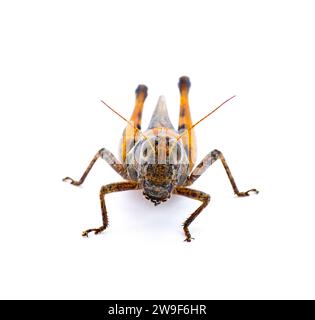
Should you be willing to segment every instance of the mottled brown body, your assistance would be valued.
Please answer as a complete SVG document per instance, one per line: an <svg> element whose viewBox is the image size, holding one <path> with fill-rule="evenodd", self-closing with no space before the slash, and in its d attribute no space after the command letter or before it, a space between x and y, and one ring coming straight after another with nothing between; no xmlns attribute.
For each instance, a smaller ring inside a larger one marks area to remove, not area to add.
<svg viewBox="0 0 315 320"><path fill-rule="evenodd" d="M191 223L208 204L210 200L210 196L204 192L187 188L192 184L203 174L210 165L220 159L227 174L234 192L238 196L248 196L250 192L259 193L255 188L244 192L239 191L225 159L220 151L214 149L195 168L196 154L196 141L189 106L188 95L190 87L190 81L188 77L181 77L179 81L180 99L180 106L178 130L175 130L169 118L164 97L160 97L147 130L141 133L141 122L144 103L147 96L147 87L140 84L136 90L135 107L129 122L123 133L119 152L120 160L116 159L111 152L104 148L98 151L78 182L66 176L63 181L69 181L74 185L82 184L96 161L101 157L123 178L128 181L108 184L102 187L100 191L100 198L103 223L101 227L85 230L82 235L86 236L93 231L97 234L106 229L108 225L108 217L105 202L105 195L113 192L142 189L144 197L157 205L168 200L174 194L184 196L202 202L199 208L192 213L183 225L186 241L190 242L192 238L188 228Z"/></svg>

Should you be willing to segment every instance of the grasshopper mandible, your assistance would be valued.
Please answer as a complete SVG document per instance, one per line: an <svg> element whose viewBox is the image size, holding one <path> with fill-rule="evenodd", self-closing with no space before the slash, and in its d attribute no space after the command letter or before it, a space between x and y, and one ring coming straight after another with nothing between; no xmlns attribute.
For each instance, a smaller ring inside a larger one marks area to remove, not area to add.
<svg viewBox="0 0 315 320"><path fill-rule="evenodd" d="M194 124L192 122L188 99L188 95L190 87L190 81L188 77L184 76L179 79L180 101L180 108L178 130L174 129L169 117L164 97L160 96L147 130L142 133L141 126L142 112L148 89L145 85L139 85L136 90L136 98L134 110L129 121L122 116L103 101L106 106L127 122L127 125L123 132L119 153L120 161L108 150L103 148L97 152L80 179L76 181L69 177L64 178L63 181L67 181L76 186L81 185L98 159L102 158L126 181L113 183L102 186L100 192L100 200L103 223L101 227L89 229L83 232L81 236L87 236L91 231L98 235L108 227L108 216L105 201L105 195L114 192L132 190L143 190L144 197L157 205L168 200L172 194L176 194L200 201L202 203L188 218L182 226L186 237L185 241L189 242L193 239L188 228L192 222L208 204L211 196L201 191L188 188L192 184L217 160L221 161L226 172L235 194L240 197L248 196L252 192L258 193L257 189L251 189L245 192L240 192L235 182L228 165L222 153L217 150L211 151L195 168L196 156L196 147L194 127L228 101L235 97L229 98L211 112Z"/></svg>

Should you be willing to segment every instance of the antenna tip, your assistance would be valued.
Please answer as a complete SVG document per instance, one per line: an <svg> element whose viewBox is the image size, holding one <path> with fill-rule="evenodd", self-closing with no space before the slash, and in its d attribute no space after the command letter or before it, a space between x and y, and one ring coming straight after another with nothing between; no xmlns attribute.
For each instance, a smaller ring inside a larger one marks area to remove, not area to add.
<svg viewBox="0 0 315 320"><path fill-rule="evenodd" d="M179 78L179 81L178 86L180 90L180 91L184 89L189 90L191 85L191 84L190 80L188 76L183 76Z"/></svg>
<svg viewBox="0 0 315 320"><path fill-rule="evenodd" d="M137 96L141 94L141 92L144 96L145 99L147 96L148 91L148 87L146 85L140 84L139 84L135 91L135 92Z"/></svg>

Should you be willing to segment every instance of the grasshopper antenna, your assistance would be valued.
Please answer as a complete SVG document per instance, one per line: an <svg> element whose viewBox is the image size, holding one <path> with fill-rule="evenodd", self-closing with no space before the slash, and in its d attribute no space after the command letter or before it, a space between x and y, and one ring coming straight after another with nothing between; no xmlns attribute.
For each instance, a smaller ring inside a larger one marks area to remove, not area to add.
<svg viewBox="0 0 315 320"><path fill-rule="evenodd" d="M190 131L200 123L216 111L229 101L236 97L236 95L233 95L233 96L229 98L222 103L217 107L205 116L198 121L193 125L191 127L184 131L184 133L180 135L177 139L177 141Z"/></svg>
<svg viewBox="0 0 315 320"><path fill-rule="evenodd" d="M141 131L133 125L132 122L129 121L115 110L107 104L107 103L102 100L100 100L104 105L117 115L126 122L130 125L132 126L139 131Z"/></svg>
<svg viewBox="0 0 315 320"><path fill-rule="evenodd" d="M143 134L141 130L134 125L134 123L128 120L123 116L111 107L105 102L102 100L100 100L104 105L117 115L131 126L137 131L147 140L148 138Z"/></svg>

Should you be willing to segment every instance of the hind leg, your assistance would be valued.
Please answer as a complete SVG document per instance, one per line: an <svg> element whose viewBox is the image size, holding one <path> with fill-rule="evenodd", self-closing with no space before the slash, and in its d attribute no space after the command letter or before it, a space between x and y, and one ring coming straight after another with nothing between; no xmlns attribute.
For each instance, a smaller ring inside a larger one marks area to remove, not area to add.
<svg viewBox="0 0 315 320"><path fill-rule="evenodd" d="M195 182L208 168L210 166L217 160L220 159L228 176L230 182L232 186L234 192L238 197L249 196L250 191L251 192L257 193L259 192L255 189L251 189L245 192L240 192L236 184L229 167L222 153L223 152L217 151L219 150L214 150L208 154L193 171L186 181L185 186L188 186Z"/></svg>
<svg viewBox="0 0 315 320"><path fill-rule="evenodd" d="M123 132L122 139L120 147L120 156L123 162L125 162L127 153L129 152L139 139L139 132L137 129L141 130L142 111L143 111L144 102L147 96L147 87L144 85L139 85L135 91L136 95L136 99L134 109L130 119L134 126L129 125L125 128Z"/></svg>
<svg viewBox="0 0 315 320"><path fill-rule="evenodd" d="M181 134L188 129L192 127L193 123L192 122L189 105L188 96L189 91L190 87L190 81L188 77L183 76L179 80L178 84L180 92L180 110L179 117L178 130L179 134ZM194 130L191 130L181 138L183 144L187 154L189 162L190 168L192 171L196 158L196 142Z"/></svg>

